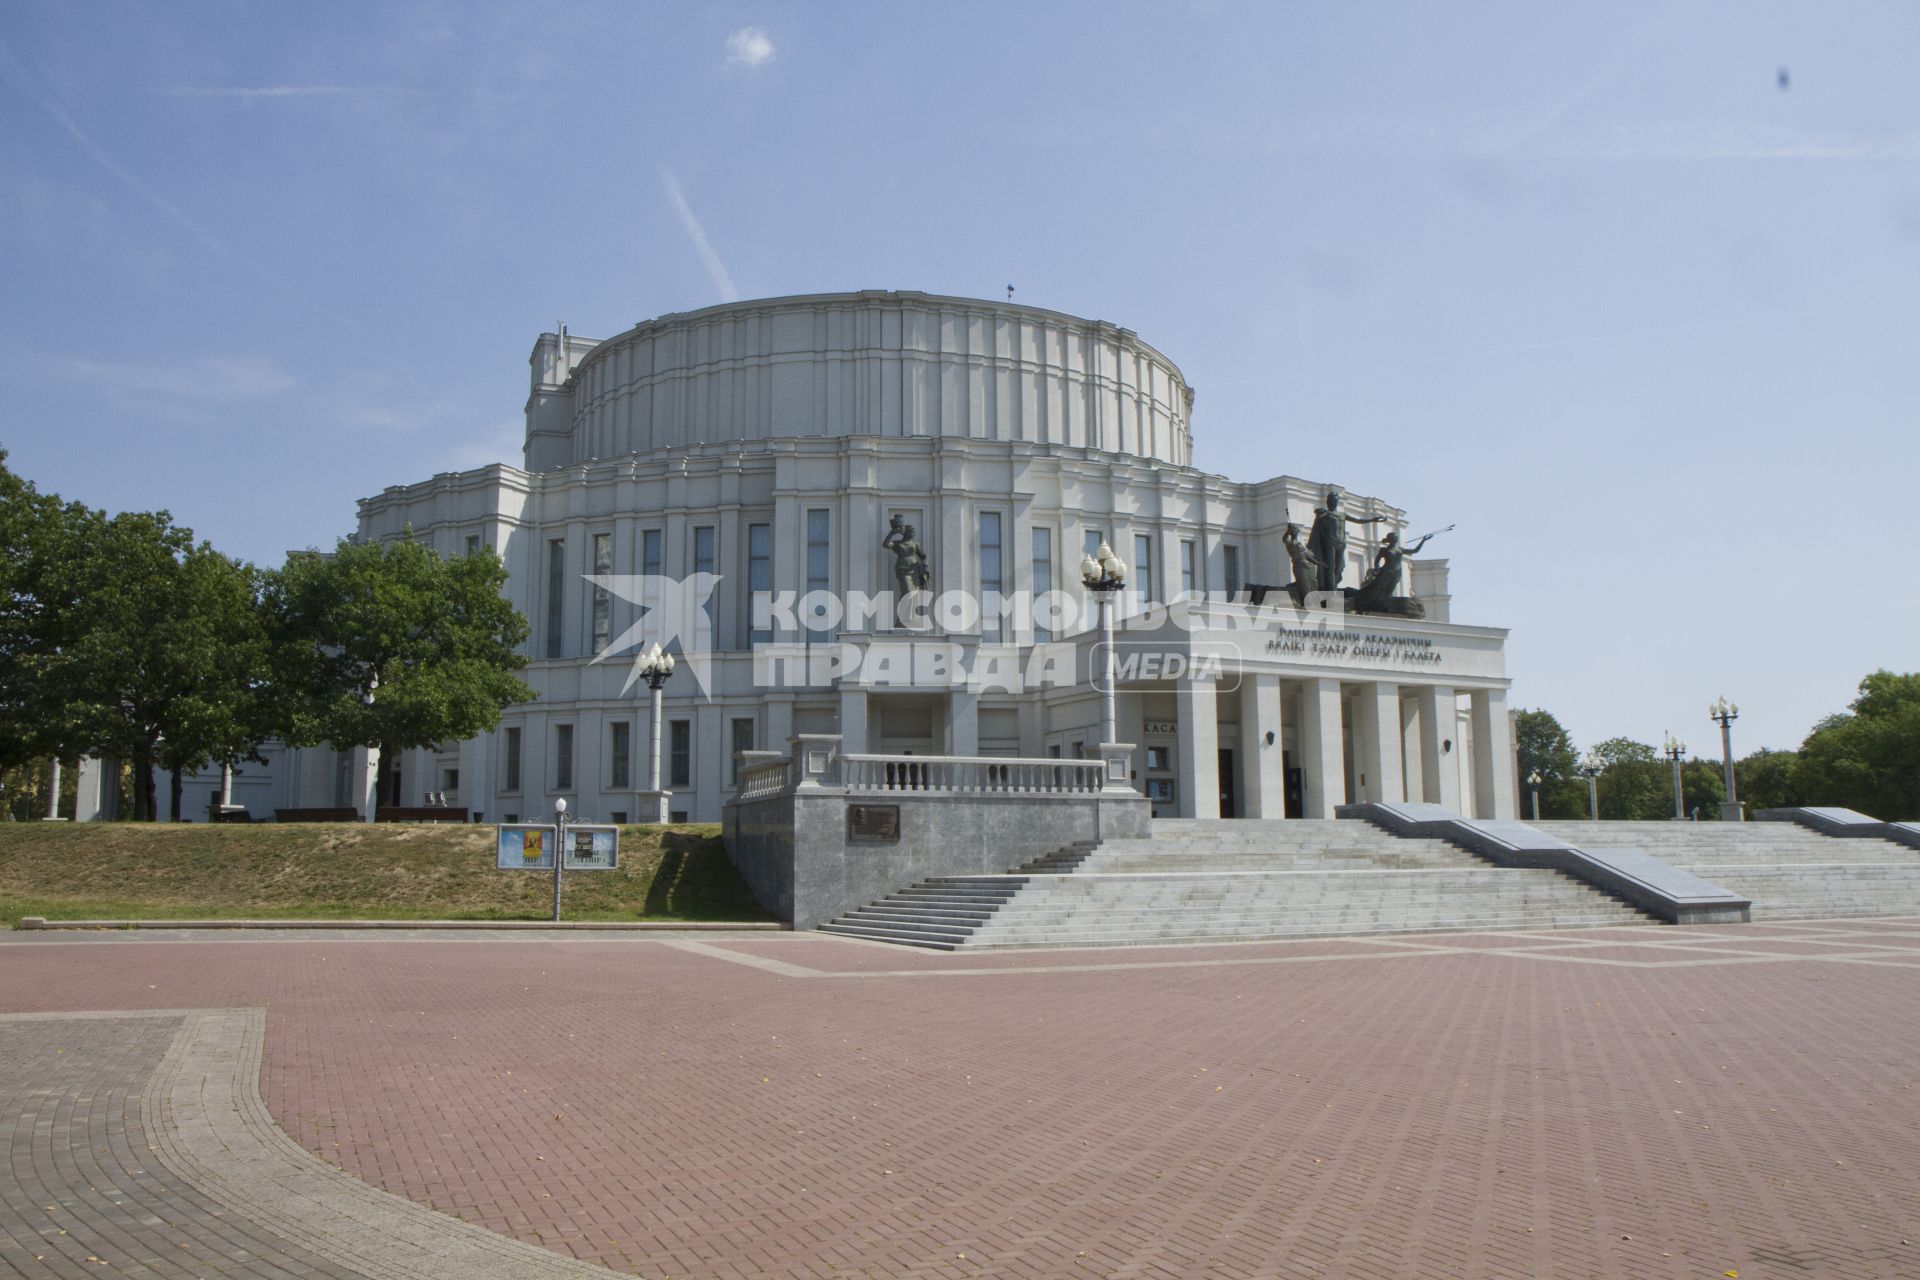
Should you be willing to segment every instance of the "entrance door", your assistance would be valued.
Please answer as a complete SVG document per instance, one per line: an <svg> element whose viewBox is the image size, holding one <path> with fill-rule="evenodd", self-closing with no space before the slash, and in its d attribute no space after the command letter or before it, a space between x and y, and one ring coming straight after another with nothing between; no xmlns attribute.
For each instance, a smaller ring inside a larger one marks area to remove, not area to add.
<svg viewBox="0 0 1920 1280"><path fill-rule="evenodd" d="M1222 818L1239 816L1236 800L1236 790L1235 753L1233 749L1223 748L1218 750L1219 812Z"/></svg>

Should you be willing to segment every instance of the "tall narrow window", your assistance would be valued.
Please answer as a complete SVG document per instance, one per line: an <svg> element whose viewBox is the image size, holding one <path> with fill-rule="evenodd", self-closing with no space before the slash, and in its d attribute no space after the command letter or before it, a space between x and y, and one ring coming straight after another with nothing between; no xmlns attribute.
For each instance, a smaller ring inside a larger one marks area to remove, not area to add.
<svg viewBox="0 0 1920 1280"><path fill-rule="evenodd" d="M641 533L640 558L641 573L647 580L642 584L641 603L646 609L647 618L657 620L662 616L662 576L664 572L664 537L662 529L648 529Z"/></svg>
<svg viewBox="0 0 1920 1280"><path fill-rule="evenodd" d="M630 786L631 766L631 722L622 720L611 722L610 729L609 758L610 762L610 786L615 789L624 789Z"/></svg>
<svg viewBox="0 0 1920 1280"><path fill-rule="evenodd" d="M1189 538L1180 542L1180 552L1181 590L1183 595L1192 596L1198 592L1196 543Z"/></svg>
<svg viewBox="0 0 1920 1280"><path fill-rule="evenodd" d="M1133 576L1134 587L1139 601L1143 604L1156 600L1154 538L1150 535L1135 535L1135 564Z"/></svg>
<svg viewBox="0 0 1920 1280"><path fill-rule="evenodd" d="M737 786L740 763L739 753L754 750L755 730L755 720L751 718L735 718L731 722L732 754L729 769L730 782Z"/></svg>
<svg viewBox="0 0 1920 1280"><path fill-rule="evenodd" d="M1032 530L1032 590L1034 597L1034 637L1036 642L1044 643L1052 639L1052 632L1042 619L1043 597L1054 589L1053 541L1051 528L1036 526Z"/></svg>
<svg viewBox="0 0 1920 1280"><path fill-rule="evenodd" d="M831 591L831 570L830 511L826 509L809 509L806 514L806 584L808 593ZM830 633L825 627L808 627L808 639L812 642L823 642L830 638Z"/></svg>
<svg viewBox="0 0 1920 1280"><path fill-rule="evenodd" d="M691 724L689 720L680 719L669 721L669 787L683 788L692 786L692 763Z"/></svg>
<svg viewBox="0 0 1920 1280"><path fill-rule="evenodd" d="M1004 618L1002 613L1004 597L1002 517L1000 512L984 511L978 514L979 605L982 611L981 634L983 639L1004 639Z"/></svg>
<svg viewBox="0 0 1920 1280"><path fill-rule="evenodd" d="M611 626L611 594L606 587L596 584L592 587L591 608L591 652L597 655L605 650L610 640ZM594 575L604 578L612 573L612 541L611 534L594 534L592 541Z"/></svg>
<svg viewBox="0 0 1920 1280"><path fill-rule="evenodd" d="M573 726L569 724L556 725L554 738L555 754L554 787L559 791L573 790L573 749L574 743Z"/></svg>
<svg viewBox="0 0 1920 1280"><path fill-rule="evenodd" d="M748 646L770 642L774 636L770 628L755 625L756 610L770 609L771 581L771 526L763 522L748 526Z"/></svg>
<svg viewBox="0 0 1920 1280"><path fill-rule="evenodd" d="M482 540L481 535L477 534L468 534L465 539L465 554L471 556L479 552Z"/></svg>
<svg viewBox="0 0 1920 1280"><path fill-rule="evenodd" d="M1233 544L1222 545L1224 587L1227 598L1231 600L1237 597L1241 589L1240 547Z"/></svg>
<svg viewBox="0 0 1920 1280"><path fill-rule="evenodd" d="M716 529L711 526L700 526L693 529L693 573L717 574L717 548ZM714 623L716 594L709 594L703 606L710 627Z"/></svg>
<svg viewBox="0 0 1920 1280"><path fill-rule="evenodd" d="M549 660L563 657L565 565L565 543L563 539L549 540L547 584L547 623L546 656Z"/></svg>
<svg viewBox="0 0 1920 1280"><path fill-rule="evenodd" d="M512 726L506 728L503 735L504 775L503 790L516 794L521 788L521 763L522 731L520 727Z"/></svg>

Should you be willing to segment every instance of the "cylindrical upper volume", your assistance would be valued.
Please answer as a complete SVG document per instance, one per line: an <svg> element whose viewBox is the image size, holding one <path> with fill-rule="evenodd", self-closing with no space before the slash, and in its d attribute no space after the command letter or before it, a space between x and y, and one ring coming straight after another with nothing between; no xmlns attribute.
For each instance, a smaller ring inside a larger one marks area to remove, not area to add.
<svg viewBox="0 0 1920 1280"><path fill-rule="evenodd" d="M533 469L682 445L793 436L952 436L1097 448L1186 465L1191 459L1190 413L1193 394L1177 366L1126 328L1026 306L908 292L868 291L740 302L654 319L595 345L571 338L564 354L546 337L535 351L534 394L529 403L529 466Z"/></svg>

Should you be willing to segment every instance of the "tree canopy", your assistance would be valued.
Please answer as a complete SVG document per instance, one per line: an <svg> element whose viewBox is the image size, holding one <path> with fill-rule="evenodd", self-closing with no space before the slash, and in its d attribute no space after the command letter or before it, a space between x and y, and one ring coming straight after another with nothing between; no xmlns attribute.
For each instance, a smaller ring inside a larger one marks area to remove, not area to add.
<svg viewBox="0 0 1920 1280"><path fill-rule="evenodd" d="M1864 678L1847 714L1828 718L1816 727L1801 746L1791 774L1793 791L1802 803L1852 808L1886 821L1920 820L1920 673L1898 674L1880 669Z"/></svg>

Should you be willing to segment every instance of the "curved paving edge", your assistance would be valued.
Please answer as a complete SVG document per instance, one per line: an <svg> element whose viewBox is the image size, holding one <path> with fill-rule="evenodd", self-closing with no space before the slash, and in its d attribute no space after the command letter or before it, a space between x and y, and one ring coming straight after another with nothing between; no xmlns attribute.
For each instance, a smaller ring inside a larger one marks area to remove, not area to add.
<svg viewBox="0 0 1920 1280"><path fill-rule="evenodd" d="M162 1162L205 1195L314 1254L376 1280L603 1280L621 1273L574 1260L449 1217L372 1186L330 1166L289 1138L270 1117L258 1088L265 1034L264 1009L190 1011L141 1099L142 1122Z"/></svg>

